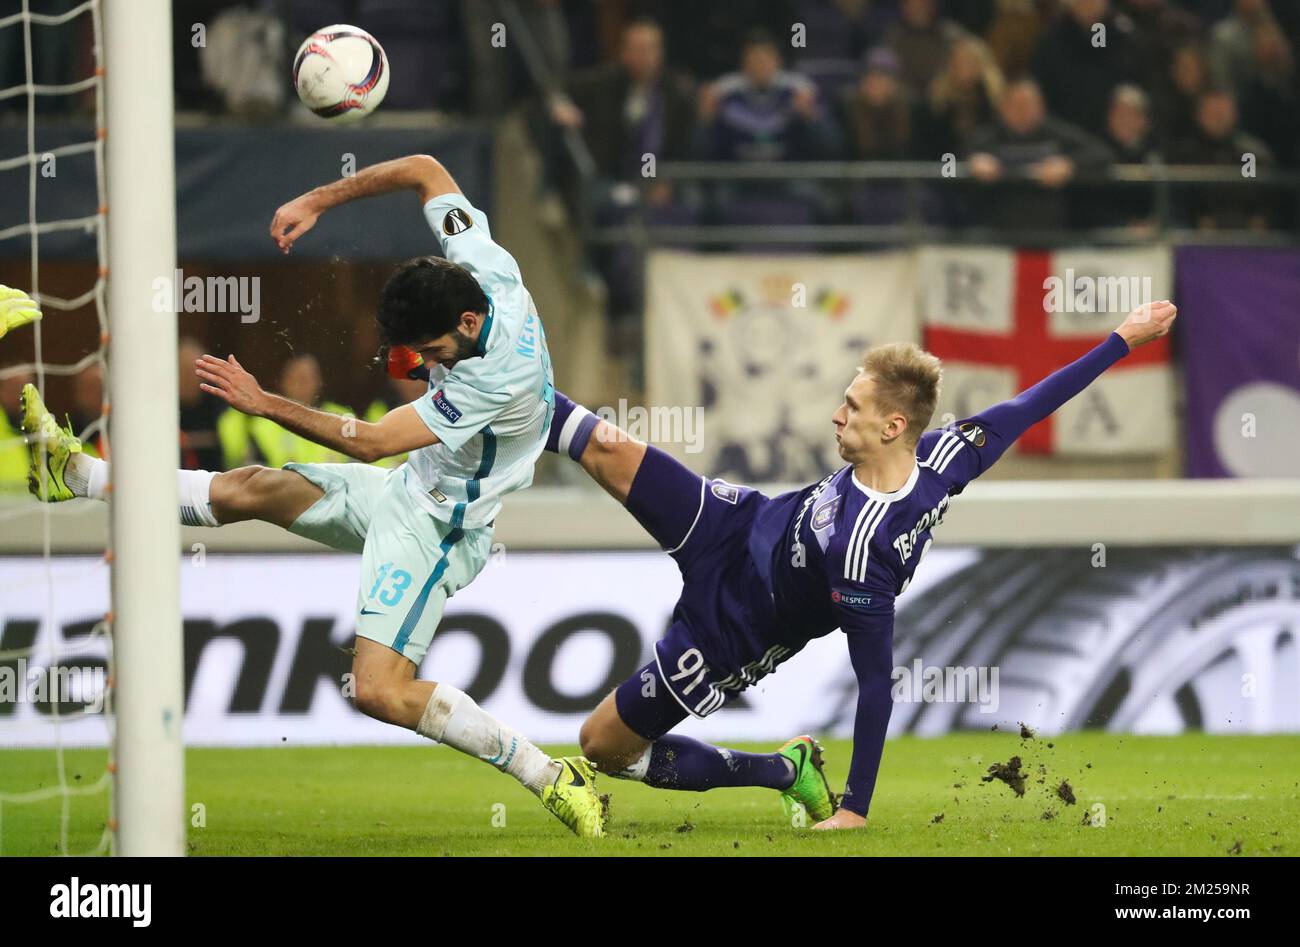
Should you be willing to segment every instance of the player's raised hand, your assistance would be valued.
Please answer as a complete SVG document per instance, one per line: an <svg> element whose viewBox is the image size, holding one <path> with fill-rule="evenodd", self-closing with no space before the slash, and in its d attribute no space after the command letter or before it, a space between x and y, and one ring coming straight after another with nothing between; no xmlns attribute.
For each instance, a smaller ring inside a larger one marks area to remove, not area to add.
<svg viewBox="0 0 1300 947"><path fill-rule="evenodd" d="M968 168L972 177L981 182L990 183L999 180L1002 174L1001 162L991 154L983 153L977 153L970 156L968 163Z"/></svg>
<svg viewBox="0 0 1300 947"><path fill-rule="evenodd" d="M196 361L196 373L201 380L200 389L217 396L242 413L257 416L261 415L267 396L253 375L244 369L233 355L225 361L206 354Z"/></svg>
<svg viewBox="0 0 1300 947"><path fill-rule="evenodd" d="M1152 341L1168 334L1177 314L1177 307L1169 299L1141 305L1132 311L1115 331L1122 337L1131 349Z"/></svg>
<svg viewBox="0 0 1300 947"><path fill-rule="evenodd" d="M281 206L274 215L270 229L270 235L282 252L287 254L294 243L315 225L320 212L310 194L305 194Z"/></svg>

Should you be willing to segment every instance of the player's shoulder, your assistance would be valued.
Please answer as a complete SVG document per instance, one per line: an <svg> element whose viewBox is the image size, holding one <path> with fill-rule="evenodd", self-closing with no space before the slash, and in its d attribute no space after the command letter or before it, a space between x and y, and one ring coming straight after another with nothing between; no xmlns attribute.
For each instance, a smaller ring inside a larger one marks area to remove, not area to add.
<svg viewBox="0 0 1300 947"><path fill-rule="evenodd" d="M491 319L485 322L484 332L488 338L480 337L480 349L475 356L458 362L448 375L453 384L461 384L486 393L500 392L516 395L522 392L541 389L544 360L537 357L536 348L544 343L535 330L530 334L526 320L518 321L504 318L500 309L494 307Z"/></svg>
<svg viewBox="0 0 1300 947"><path fill-rule="evenodd" d="M978 452L987 443L988 435L982 423L976 418L968 418L926 433L919 439L916 452L918 465L925 475L938 477L948 480L967 480L972 468L979 469Z"/></svg>
<svg viewBox="0 0 1300 947"><path fill-rule="evenodd" d="M424 203L423 210L429 225L441 239L445 240L467 233L475 228L491 240L490 226L485 212L475 206L462 193L451 191L431 198Z"/></svg>

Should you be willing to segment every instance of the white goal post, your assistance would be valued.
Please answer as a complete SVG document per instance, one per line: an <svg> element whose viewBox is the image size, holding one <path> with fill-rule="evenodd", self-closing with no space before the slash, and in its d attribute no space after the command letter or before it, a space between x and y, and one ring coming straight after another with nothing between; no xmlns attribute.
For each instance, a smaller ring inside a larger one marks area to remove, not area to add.
<svg viewBox="0 0 1300 947"><path fill-rule="evenodd" d="M176 263L171 0L108 0L104 4L105 47L109 358L111 477L113 704L116 720L114 817L115 855L179 856L185 853L182 663L182 640L179 601L179 535L176 469L179 453L176 315L154 311L155 279L173 279Z"/></svg>

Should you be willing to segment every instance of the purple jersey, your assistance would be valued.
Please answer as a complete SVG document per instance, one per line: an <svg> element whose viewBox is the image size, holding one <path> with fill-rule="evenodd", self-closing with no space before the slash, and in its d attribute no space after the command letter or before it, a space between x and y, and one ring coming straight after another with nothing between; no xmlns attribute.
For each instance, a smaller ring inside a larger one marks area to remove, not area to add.
<svg viewBox="0 0 1300 947"><path fill-rule="evenodd" d="M927 432L918 440L916 465L904 486L888 495L865 487L847 466L813 486L775 498L756 515L749 549L772 605L772 624L762 623L747 630L751 652L779 644L794 653L809 640L839 628L845 632L859 688L852 763L843 805L865 816L871 797L892 705L892 635L895 598L906 589L951 501L971 481L987 470L1022 433L1062 405L1129 351L1124 340L1114 333L1092 351L1011 400L992 407L949 428Z"/></svg>
<svg viewBox="0 0 1300 947"><path fill-rule="evenodd" d="M777 497L757 518L750 548L761 570L783 625L794 622L779 633L783 643L820 637L837 628L856 626L859 616L892 614L895 597L904 591L930 543L932 530L941 523L951 499L1000 455L1005 446L977 417L947 429L928 432L919 440L916 465L905 484L893 493L882 493L860 484L850 467L844 467L815 486Z"/></svg>
<svg viewBox="0 0 1300 947"><path fill-rule="evenodd" d="M925 433L918 441L914 468L903 486L890 494L869 489L846 467L801 490L771 498L751 489L696 476L654 449L648 452L628 497L628 508L680 565L684 583L669 632L656 646L655 661L640 673L658 675L673 696L671 704L640 699L636 677L619 690L619 713L640 734L653 741L688 713L705 717L815 639L841 628L859 687L852 762L842 805L865 816L872 796L891 709L894 598L906 589L953 497L992 465L1022 433L1065 403L1129 350L1123 339L1113 333L1104 343L1016 397L948 428Z"/></svg>

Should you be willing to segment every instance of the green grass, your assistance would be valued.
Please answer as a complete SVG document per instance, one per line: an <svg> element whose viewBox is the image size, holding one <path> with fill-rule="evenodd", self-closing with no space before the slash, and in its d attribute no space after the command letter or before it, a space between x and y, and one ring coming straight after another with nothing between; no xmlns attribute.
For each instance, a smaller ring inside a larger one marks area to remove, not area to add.
<svg viewBox="0 0 1300 947"><path fill-rule="evenodd" d="M1243 855L1300 854L1300 737L1143 737L1090 733L1031 740L994 732L889 742L867 831L812 835L785 824L776 795L765 790L719 790L704 794L657 791L638 784L603 780L613 797L609 838L587 841L571 838L524 790L484 765L442 747L191 749L186 756L188 801L204 806L207 826L190 828L189 845L194 855L536 855L567 854L693 855L896 854L919 855L1225 855L1239 843ZM0 845L4 855L57 853L60 801L0 807ZM53 751L0 751L0 794L56 784ZM70 850L92 849L102 830L107 801L103 795L72 800ZM1020 799L1006 784L981 780L989 765L1019 755L1030 778ZM68 779L94 780L103 771L102 751L67 751ZM831 784L841 786L849 762L847 741L827 743ZM1083 825L1086 810L1105 805L1106 826ZM1069 781L1078 803L1068 806L1055 793L1062 780ZM504 804L505 827L492 826L494 804Z"/></svg>

